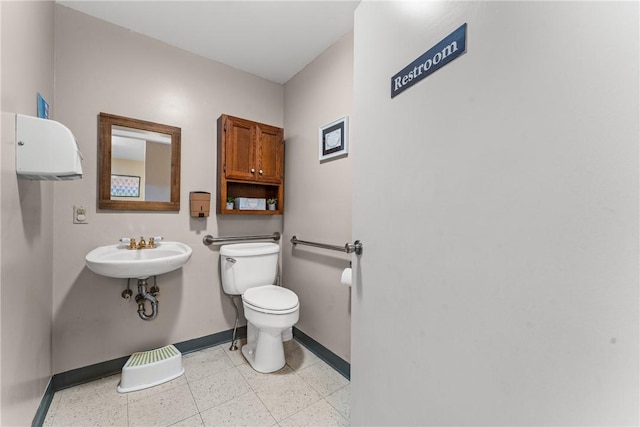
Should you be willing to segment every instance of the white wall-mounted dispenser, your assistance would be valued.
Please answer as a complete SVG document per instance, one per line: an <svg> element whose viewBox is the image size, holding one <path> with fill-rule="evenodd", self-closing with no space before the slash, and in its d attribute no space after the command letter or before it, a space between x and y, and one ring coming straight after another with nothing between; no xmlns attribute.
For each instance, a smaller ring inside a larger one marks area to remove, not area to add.
<svg viewBox="0 0 640 427"><path fill-rule="evenodd" d="M51 120L16 114L16 171L19 177L34 180L70 180L82 178L82 156L72 132L61 123Z"/></svg>

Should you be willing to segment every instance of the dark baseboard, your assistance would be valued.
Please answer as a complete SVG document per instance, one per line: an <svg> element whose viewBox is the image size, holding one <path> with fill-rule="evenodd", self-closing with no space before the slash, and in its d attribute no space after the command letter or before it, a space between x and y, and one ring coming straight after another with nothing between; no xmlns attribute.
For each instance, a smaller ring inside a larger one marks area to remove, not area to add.
<svg viewBox="0 0 640 427"><path fill-rule="evenodd" d="M52 380L53 388L54 392L71 387L103 378L120 373L129 356L119 358L99 363L53 375Z"/></svg>
<svg viewBox="0 0 640 427"><path fill-rule="evenodd" d="M233 329L214 334L181 342L173 345L183 354L186 354L231 341L233 337ZM237 339L246 337L247 331L247 326L241 326L237 328Z"/></svg>
<svg viewBox="0 0 640 427"><path fill-rule="evenodd" d="M45 392L32 423L33 427L42 426L55 392L67 388L96 380L120 373L129 356L127 356L53 375ZM294 327L293 332L295 338L302 344L346 378L350 380L350 364L301 331ZM232 341L233 330L226 330L218 333L173 344L181 353L186 354ZM237 329L237 338L246 338L246 325Z"/></svg>
<svg viewBox="0 0 640 427"><path fill-rule="evenodd" d="M350 363L341 358L306 334L295 327L294 326L293 331L294 337L317 356L333 368L347 379L350 380Z"/></svg>
<svg viewBox="0 0 640 427"><path fill-rule="evenodd" d="M53 399L54 391L53 386L53 382L52 378L49 382L36 413L32 422L32 427L38 427L43 425L47 413Z"/></svg>

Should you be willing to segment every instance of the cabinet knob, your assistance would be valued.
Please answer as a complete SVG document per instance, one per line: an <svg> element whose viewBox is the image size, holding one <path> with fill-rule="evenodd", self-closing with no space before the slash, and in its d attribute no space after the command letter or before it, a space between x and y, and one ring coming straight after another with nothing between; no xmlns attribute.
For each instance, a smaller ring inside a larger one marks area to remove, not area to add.
<svg viewBox="0 0 640 427"><path fill-rule="evenodd" d="M261 175L263 174L263 170L260 169L259 172L260 176Z"/></svg>
<svg viewBox="0 0 640 427"><path fill-rule="evenodd" d="M251 168L251 173L255 173L255 169L253 168Z"/></svg>

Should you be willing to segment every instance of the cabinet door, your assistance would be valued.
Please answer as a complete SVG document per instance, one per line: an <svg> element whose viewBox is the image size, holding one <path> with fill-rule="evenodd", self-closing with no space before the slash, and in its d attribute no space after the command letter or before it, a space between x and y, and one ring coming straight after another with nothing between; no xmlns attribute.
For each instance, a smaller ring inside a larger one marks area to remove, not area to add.
<svg viewBox="0 0 640 427"><path fill-rule="evenodd" d="M264 182L275 183L281 183L283 176L284 153L283 130L279 128L263 125L257 125L257 159L258 169L257 180Z"/></svg>
<svg viewBox="0 0 640 427"><path fill-rule="evenodd" d="M235 118L227 117L224 125L226 158L225 161L225 175L227 179L256 180L256 168L255 159L256 155L255 146L256 137L255 132L255 127L252 122L247 121Z"/></svg>

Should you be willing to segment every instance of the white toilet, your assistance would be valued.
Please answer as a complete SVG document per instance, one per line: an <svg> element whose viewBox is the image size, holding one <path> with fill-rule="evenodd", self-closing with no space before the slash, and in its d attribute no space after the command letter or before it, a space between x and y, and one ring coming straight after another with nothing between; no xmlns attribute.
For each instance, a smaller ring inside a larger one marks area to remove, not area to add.
<svg viewBox="0 0 640 427"><path fill-rule="evenodd" d="M299 303L297 295L289 289L273 285L276 278L280 245L273 243L242 243L221 246L220 250L221 270L221 279L224 292L231 295L242 295L245 316L247 320L247 344L242 347L242 353L252 367L258 372L269 373L281 369L285 364L284 350L282 340L282 334L287 332L299 320Z"/></svg>

